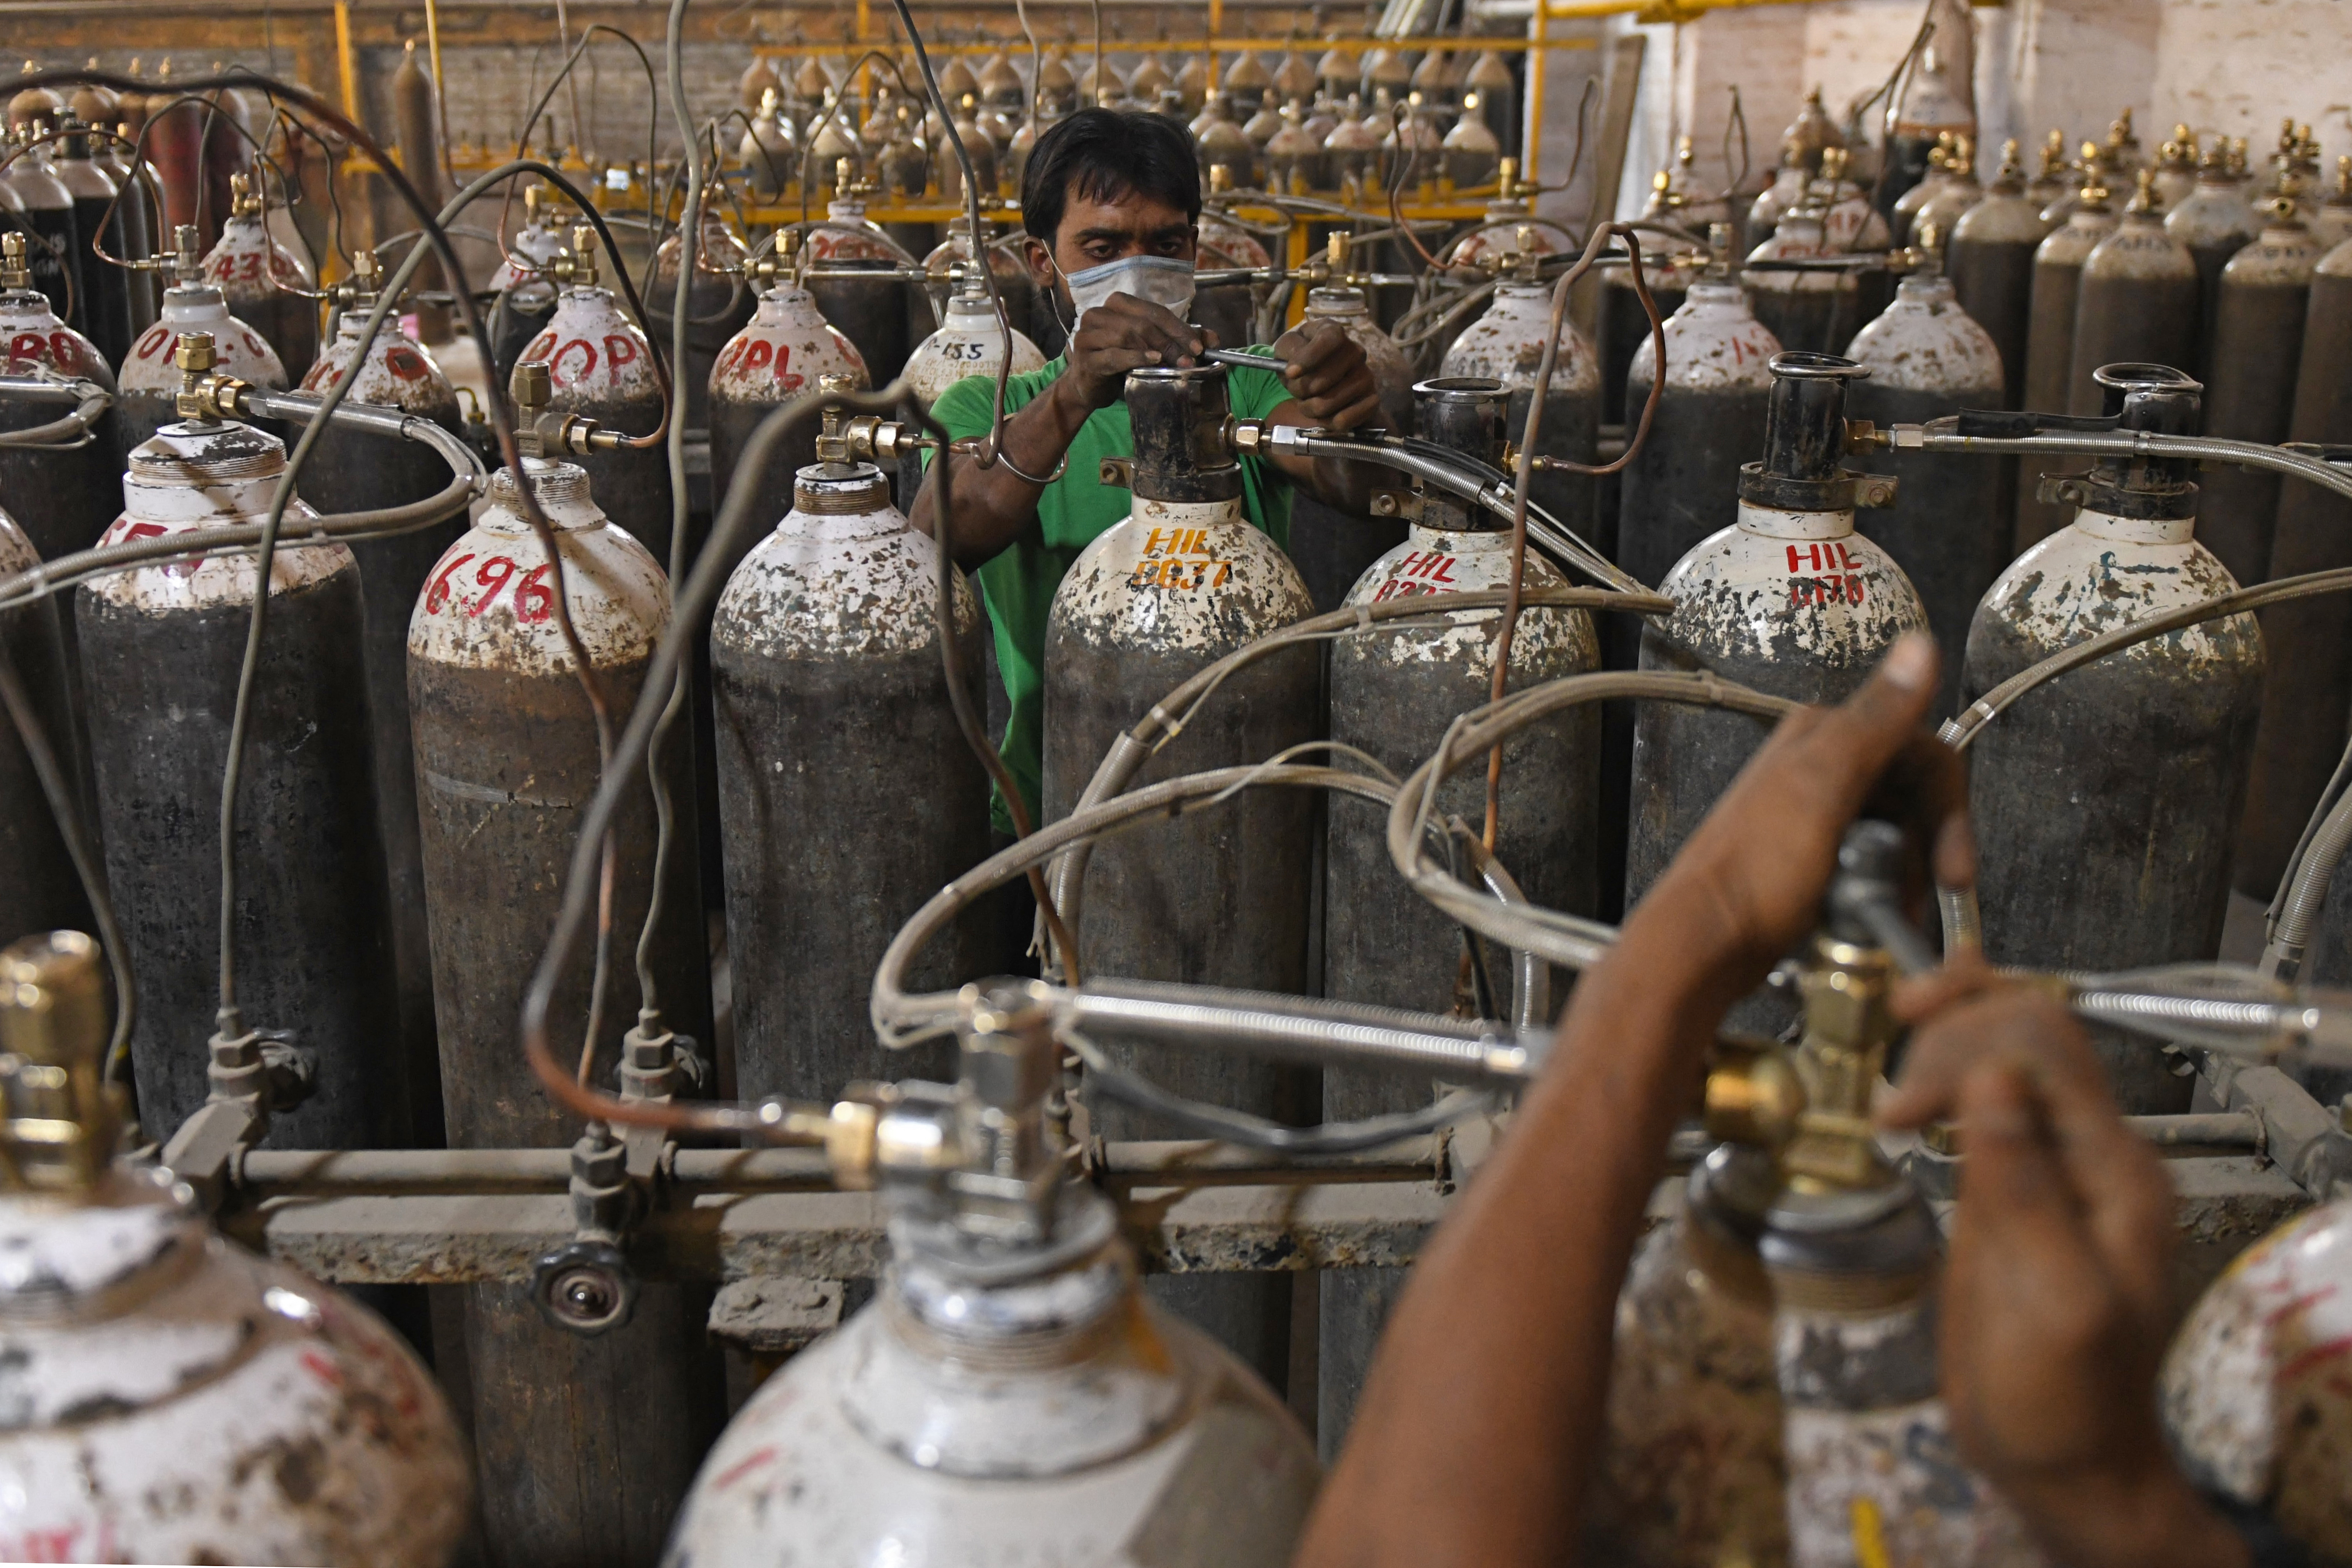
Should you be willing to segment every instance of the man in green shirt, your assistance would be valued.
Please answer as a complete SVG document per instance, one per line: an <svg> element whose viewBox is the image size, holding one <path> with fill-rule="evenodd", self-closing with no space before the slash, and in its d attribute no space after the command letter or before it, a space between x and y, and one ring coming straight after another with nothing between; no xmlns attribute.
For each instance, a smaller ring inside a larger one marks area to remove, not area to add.
<svg viewBox="0 0 2352 1568"><path fill-rule="evenodd" d="M998 659L1011 710L1002 750L1035 821L1042 770L1044 647L1050 604L1065 573L1087 544L1128 515L1129 494L1098 483L1099 459L1134 450L1122 387L1129 372L1150 365L1191 365L1215 335L1187 323L1201 197L1197 158L1184 127L1158 115L1085 108L1040 136L1024 171L1022 202L1029 268L1065 321L1076 321L1066 356L1007 384L1002 456L985 468L972 453L951 455L951 547L958 563L972 574L994 624ZM1227 382L1234 416L1343 430L1378 420L1378 392L1361 349L1329 322L1287 331L1269 351L1267 370L1232 369ZM1336 507L1361 513L1369 504L1370 474L1362 466L1242 457L1244 516L1278 543L1286 543L1290 484L1302 483ZM976 376L950 388L932 411L951 437L987 439L993 418L994 379ZM925 484L911 510L914 526L935 535L934 484Z"/></svg>

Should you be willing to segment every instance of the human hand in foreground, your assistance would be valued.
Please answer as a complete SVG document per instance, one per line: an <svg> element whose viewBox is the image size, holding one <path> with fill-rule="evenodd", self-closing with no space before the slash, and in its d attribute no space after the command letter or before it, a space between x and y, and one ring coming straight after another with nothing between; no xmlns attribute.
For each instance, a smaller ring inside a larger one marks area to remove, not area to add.
<svg viewBox="0 0 2352 1568"><path fill-rule="evenodd" d="M1165 306L1124 293L1113 293L1104 304L1086 310L1069 344L1066 374L1090 411L1108 406L1121 397L1127 374L1148 366L1186 367L1218 340L1213 331L1190 325Z"/></svg>
<svg viewBox="0 0 2352 1568"><path fill-rule="evenodd" d="M1879 1121L1896 1129L1956 1120L1964 1156L1939 1327L1942 1392L1962 1454L2011 1500L2053 1560L2077 1568L2236 1565L2249 1561L2244 1542L2197 1493L2169 1457L2158 1423L2154 1384L2170 1326L2168 1268L2174 1242L2172 1187L2156 1153L2125 1125L2082 1026L2051 998L1998 979L1974 952L1962 952L1936 974L1904 984L1895 998L1898 1016L1916 1023L1898 1089L1879 1106Z"/></svg>
<svg viewBox="0 0 2352 1568"><path fill-rule="evenodd" d="M1338 433L1382 422L1377 384L1362 348L1333 321L1309 320L1284 333L1274 345L1283 379L1309 422Z"/></svg>

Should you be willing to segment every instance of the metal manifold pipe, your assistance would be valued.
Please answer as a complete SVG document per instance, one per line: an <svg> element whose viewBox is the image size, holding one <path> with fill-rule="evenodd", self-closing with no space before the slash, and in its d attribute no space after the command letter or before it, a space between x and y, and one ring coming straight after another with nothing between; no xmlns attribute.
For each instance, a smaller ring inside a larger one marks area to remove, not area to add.
<svg viewBox="0 0 2352 1568"><path fill-rule="evenodd" d="M1997 456L2042 454L2217 462L2265 469L2297 478L2352 500L2352 471L2321 458L2274 446L2215 437L2174 436L2145 431L2040 432L2016 437L1963 435L1957 428L1959 415L1921 425L1896 425L1886 432L1894 449Z"/></svg>
<svg viewBox="0 0 2352 1568"><path fill-rule="evenodd" d="M46 375L0 375L0 399L14 398L30 401L75 403L73 411L47 424L0 433L0 447L71 448L84 445L92 437L95 425L113 405L114 395L97 383L85 379L62 379Z"/></svg>

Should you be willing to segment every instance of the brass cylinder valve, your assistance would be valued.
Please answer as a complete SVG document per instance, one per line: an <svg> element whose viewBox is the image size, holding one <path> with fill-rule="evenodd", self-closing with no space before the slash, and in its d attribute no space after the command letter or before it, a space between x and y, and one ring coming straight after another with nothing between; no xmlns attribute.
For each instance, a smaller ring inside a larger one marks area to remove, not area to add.
<svg viewBox="0 0 2352 1568"><path fill-rule="evenodd" d="M67 1194L87 1193L97 1184L113 1158L122 1116L119 1093L102 1079L108 1014L100 949L92 938L76 931L56 931L23 938L0 953L0 1180L12 1189Z"/></svg>
<svg viewBox="0 0 2352 1568"><path fill-rule="evenodd" d="M593 287L599 281L596 231L593 226L583 224L573 226L570 249L553 258L547 269L551 276L565 286Z"/></svg>
<svg viewBox="0 0 2352 1568"><path fill-rule="evenodd" d="M0 289L20 290L31 288L26 236L21 232L11 230L0 235Z"/></svg>
<svg viewBox="0 0 2352 1568"><path fill-rule="evenodd" d="M620 432L603 428L597 421L581 416L551 411L553 391L551 370L545 360L519 361L509 377L509 393L517 410L516 439L519 454L525 458L547 458L618 449L626 439Z"/></svg>

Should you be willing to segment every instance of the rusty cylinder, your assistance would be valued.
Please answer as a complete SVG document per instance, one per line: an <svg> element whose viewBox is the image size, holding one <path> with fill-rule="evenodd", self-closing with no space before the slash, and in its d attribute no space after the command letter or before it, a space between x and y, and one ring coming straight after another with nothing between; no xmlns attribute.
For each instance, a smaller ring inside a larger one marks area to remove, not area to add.
<svg viewBox="0 0 2352 1568"><path fill-rule="evenodd" d="M1293 495L1288 550L1318 612L1337 607L1368 568L1404 539L1405 526L1401 521L1345 513L1302 491ZM1363 349L1380 395L1381 425L1389 433L1401 437L1414 436L1412 383L1404 353L1371 316L1363 289L1348 287L1325 287L1310 290L1303 321L1328 322Z"/></svg>
<svg viewBox="0 0 2352 1568"><path fill-rule="evenodd" d="M2094 374L2100 366L2125 363L2166 365L2186 373L2196 358L2199 288L2194 258L2184 246L2166 233L2150 188L2152 176L2143 169L2138 188L2116 229L2100 240L2085 259L2081 276L2069 372L2066 410L2074 415L2097 415L2104 406L2104 390Z"/></svg>
<svg viewBox="0 0 2352 1568"><path fill-rule="evenodd" d="M2082 203L2036 247L2029 306L2022 407L2063 414L2070 408L2077 310L2084 267L2093 250L2116 226L2104 188L2094 180L2084 187ZM2021 552L2066 523L2066 509L2038 500L2041 477L2058 468L2059 461L2026 459L2019 464L2016 521L2011 548Z"/></svg>
<svg viewBox="0 0 2352 1568"><path fill-rule="evenodd" d="M2222 269L2213 328L2204 435L2273 445L2287 438L2313 275L2322 253L2289 199L2275 200L2260 237L2242 249ZM2268 578L2282 483L2277 473L2216 465L2200 476L2199 537L2242 585L2253 585Z"/></svg>

